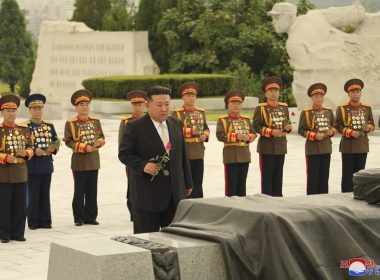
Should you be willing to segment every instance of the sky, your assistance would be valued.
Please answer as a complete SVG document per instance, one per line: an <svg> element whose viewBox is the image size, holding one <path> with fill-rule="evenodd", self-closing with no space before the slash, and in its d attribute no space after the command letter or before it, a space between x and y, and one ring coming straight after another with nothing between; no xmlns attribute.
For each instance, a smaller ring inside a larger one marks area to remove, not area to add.
<svg viewBox="0 0 380 280"><path fill-rule="evenodd" d="M327 8L333 6L344 6L352 4L355 0L308 0L311 2L317 7L315 8ZM360 1L365 8L366 8L367 12L375 12L380 10L380 1L378 0L360 0ZM297 0L287 0L287 2L297 3L299 1Z"/></svg>

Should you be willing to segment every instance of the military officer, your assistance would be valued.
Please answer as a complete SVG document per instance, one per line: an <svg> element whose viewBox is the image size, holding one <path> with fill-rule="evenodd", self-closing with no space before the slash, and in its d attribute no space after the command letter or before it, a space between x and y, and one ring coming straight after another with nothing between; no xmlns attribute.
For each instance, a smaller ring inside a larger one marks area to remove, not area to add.
<svg viewBox="0 0 380 280"><path fill-rule="evenodd" d="M73 150L71 165L74 177L74 195L72 204L74 220L76 226L81 226L84 224L96 225L100 224L96 220L98 214L97 197L97 191L98 171L100 167L99 148L103 147L105 143L104 135L102 129L99 119L95 118L89 116L89 108L92 97L92 93L84 88L73 93L71 98L71 102L79 115L67 121L65 125L65 144Z"/></svg>
<svg viewBox="0 0 380 280"><path fill-rule="evenodd" d="M132 114L130 114L124 117L120 123L119 128L118 140L118 144L120 145L126 125L128 124L128 122L139 118L143 116L145 114L146 108L147 96L146 92L139 90L135 90L130 92L127 94L127 99L131 102Z"/></svg>
<svg viewBox="0 0 380 280"><path fill-rule="evenodd" d="M34 156L31 160L27 162L28 172L28 227L32 230L39 228L51 228L52 221L51 217L50 198L50 190L53 167L53 159L52 155L57 153L60 145L60 142L53 124L50 122L42 119L44 105L46 101L46 96L36 93L29 96L25 101L25 105L29 110L31 117L26 123L28 126L33 149L34 151Z"/></svg>
<svg viewBox="0 0 380 280"><path fill-rule="evenodd" d="M361 95L361 91L364 86L363 80L358 79L350 79L345 83L344 88L348 95L349 99L347 103L338 106L336 116L337 125L338 131L342 136L340 144L340 151L342 154L342 175L341 188L342 192L352 192L353 188L353 174L358 171L365 168L367 154L369 151L369 140L367 134L372 132L374 129L374 121L371 107L368 105L360 102Z"/></svg>
<svg viewBox="0 0 380 280"><path fill-rule="evenodd" d="M15 123L18 108L20 104L20 100L16 95L6 94L0 98L0 109L4 120L0 125L0 237L1 243L6 243L10 240L25 241L24 233L25 231L26 214L27 176L27 167L25 161L30 159L33 155L33 149L32 149L27 125Z"/></svg>
<svg viewBox="0 0 380 280"><path fill-rule="evenodd" d="M282 82L280 78L276 77L268 77L262 80L262 89L267 99L267 103L261 103L256 107L253 118L253 125L256 132L260 134L257 147L257 151L260 156L261 182L262 193L273 196L282 196L282 190L283 168L286 152L287 154L287 143L286 134L291 132L292 128L289 118L289 113L287 104L278 102Z"/></svg>
<svg viewBox="0 0 380 280"><path fill-rule="evenodd" d="M209 138L209 129L206 121L206 117L204 109L195 106L196 97L199 92L199 87L197 83L193 82L186 82L179 87L178 93L184 102L182 107L176 109L172 113L172 117L177 118L182 121L183 128L183 132L185 139L187 153L190 165L193 182L193 190L189 198L203 198L203 186L202 188L204 169L204 151L205 149L204 142L208 142Z"/></svg>
<svg viewBox="0 0 380 280"><path fill-rule="evenodd" d="M241 107L245 97L244 92L237 90L230 90L225 95L224 100L228 108L228 115L222 116L218 119L216 131L216 136L219 141L224 142L223 155L223 161L225 165L225 196L246 196L246 180L248 172L249 164L251 161L251 156L249 148L249 144L255 140L256 136L248 116L240 115Z"/></svg>
<svg viewBox="0 0 380 280"><path fill-rule="evenodd" d="M298 132L300 135L306 138L305 151L306 155L307 185L307 195L316 194L328 193L328 185L332 147L332 143L331 139L336 133L336 122L332 110L323 106L324 97L327 91L327 86L322 83L315 83L308 88L307 95L312 99L312 107L306 108L301 112L299 123Z"/></svg>
<svg viewBox="0 0 380 280"><path fill-rule="evenodd" d="M132 114L126 116L121 122L119 128L118 141L119 147L122 140L123 134L128 123L128 122L139 118L143 116L144 115L146 110L147 96L146 92L138 90L133 90L135 91L130 92L127 94L127 98L131 103L132 110ZM130 213L131 219L132 222L133 220L131 200L129 198L129 187L128 185L126 199L127 197L127 206ZM128 168L126 165L126 171L127 177L129 180L129 175Z"/></svg>

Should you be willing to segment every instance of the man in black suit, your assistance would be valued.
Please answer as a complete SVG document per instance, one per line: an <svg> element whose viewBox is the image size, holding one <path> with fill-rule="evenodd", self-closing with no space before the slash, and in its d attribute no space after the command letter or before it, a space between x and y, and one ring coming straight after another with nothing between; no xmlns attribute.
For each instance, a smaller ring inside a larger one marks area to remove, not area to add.
<svg viewBox="0 0 380 280"><path fill-rule="evenodd" d="M180 200L191 194L192 188L191 172L186 152L182 126L179 120L169 117L170 111L170 90L164 87L156 86L149 89L147 103L148 114L136 120L131 121L124 132L119 148L119 160L131 170L130 177L130 194L133 207L134 227L134 233L156 232L170 224L174 216L176 208ZM170 156L168 162L161 161L166 155Z"/></svg>

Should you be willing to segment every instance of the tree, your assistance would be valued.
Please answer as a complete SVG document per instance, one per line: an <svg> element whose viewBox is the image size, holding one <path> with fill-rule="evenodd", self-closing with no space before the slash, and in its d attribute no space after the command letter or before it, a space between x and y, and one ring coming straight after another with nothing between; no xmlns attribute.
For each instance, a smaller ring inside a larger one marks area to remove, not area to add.
<svg viewBox="0 0 380 280"><path fill-rule="evenodd" d="M168 51L168 45L164 35L158 26L161 19L164 13L168 10L174 7L177 7L179 0L140 0L139 7L136 16L135 20L136 26L136 30L144 31L147 30L149 35L149 47L152 53L153 58L160 68L160 72L164 73L168 72L169 68L170 54Z"/></svg>
<svg viewBox="0 0 380 280"><path fill-rule="evenodd" d="M33 57L32 48L32 44L30 36L26 30L26 26L24 17L16 1L14 0L3 0L1 4L0 13L0 79L9 85L11 93L15 91L15 86L22 76L25 62L28 58Z"/></svg>
<svg viewBox="0 0 380 280"><path fill-rule="evenodd" d="M283 74L280 70L284 67L273 70L281 63L287 64L287 58L284 46L286 35L278 35L273 29L270 17L266 16L267 11L271 9L275 1L258 0L254 1L234 1L210 0L206 2L202 0L182 0L177 8L170 9L164 14L159 26L165 36L171 57L170 66L170 72L222 72L226 70L235 70L236 66L245 63L257 74L261 72Z"/></svg>
<svg viewBox="0 0 380 280"><path fill-rule="evenodd" d="M19 87L20 87L18 91L20 95L21 96L26 98L30 93L30 85L32 80L32 76L35 68L36 56L37 44L33 39L32 42L32 51L31 56L27 58L24 64L22 76L18 83Z"/></svg>
<svg viewBox="0 0 380 280"><path fill-rule="evenodd" d="M119 31L134 30L134 17L136 10L133 2L130 3L126 0L111 0L111 6L109 10L105 14L103 18L102 26L102 30L111 31Z"/></svg>
<svg viewBox="0 0 380 280"><path fill-rule="evenodd" d="M95 30L101 30L103 25L103 21L104 15L111 9L111 4L110 0L76 0L74 6L75 7L72 19L72 21L77 21L85 23L89 27Z"/></svg>
<svg viewBox="0 0 380 280"><path fill-rule="evenodd" d="M298 4L297 5L297 15L302 15L306 14L309 10L315 9L315 5L308 0L299 0Z"/></svg>
<svg viewBox="0 0 380 280"><path fill-rule="evenodd" d="M234 86L241 84L240 89L246 90L247 95L261 95L260 82L263 76L272 75L280 76L283 80L287 91L289 91L292 80L292 71L288 62L288 58L285 47L287 34L277 34L274 30L271 19L266 13L272 9L273 5L282 0L238 0L181 0L177 6L165 12L159 24L159 31L165 35L167 51L170 55L169 66L169 72L178 73L233 73L236 77ZM242 83L241 75L249 79Z"/></svg>

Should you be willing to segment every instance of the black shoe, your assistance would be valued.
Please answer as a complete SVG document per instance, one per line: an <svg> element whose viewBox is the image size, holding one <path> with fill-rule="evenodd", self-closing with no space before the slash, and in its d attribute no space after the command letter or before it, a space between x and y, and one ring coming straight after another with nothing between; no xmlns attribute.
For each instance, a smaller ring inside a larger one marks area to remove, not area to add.
<svg viewBox="0 0 380 280"><path fill-rule="evenodd" d="M42 225L38 228L50 229L53 227L50 225Z"/></svg>
<svg viewBox="0 0 380 280"><path fill-rule="evenodd" d="M15 237L13 238L10 239L12 240L23 242L26 241L26 238L24 237Z"/></svg>
<svg viewBox="0 0 380 280"><path fill-rule="evenodd" d="M35 230L39 227L33 226L29 226L29 229L31 230Z"/></svg>
<svg viewBox="0 0 380 280"><path fill-rule="evenodd" d="M10 239L9 241L9 238L3 238L5 239L2 238L0 242L3 243L9 243Z"/></svg>
<svg viewBox="0 0 380 280"><path fill-rule="evenodd" d="M83 222L77 222L76 221L75 226L82 226L83 224Z"/></svg>
<svg viewBox="0 0 380 280"><path fill-rule="evenodd" d="M94 225L99 225L99 222L95 221L88 221L90 222L85 222L85 224Z"/></svg>

